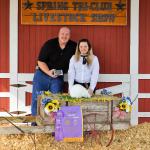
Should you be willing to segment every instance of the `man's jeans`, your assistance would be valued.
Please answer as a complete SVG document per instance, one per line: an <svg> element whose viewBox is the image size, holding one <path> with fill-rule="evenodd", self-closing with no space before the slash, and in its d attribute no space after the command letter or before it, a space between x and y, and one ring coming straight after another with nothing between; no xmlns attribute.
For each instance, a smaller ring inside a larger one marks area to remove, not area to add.
<svg viewBox="0 0 150 150"><path fill-rule="evenodd" d="M38 69L38 71L37 69L34 75L33 82L32 97L31 112L32 116L36 116L37 114L37 97L40 91L47 91L49 90L51 92L55 94L55 93L59 93L63 91L63 76L60 76L56 78L53 78L47 75Z"/></svg>

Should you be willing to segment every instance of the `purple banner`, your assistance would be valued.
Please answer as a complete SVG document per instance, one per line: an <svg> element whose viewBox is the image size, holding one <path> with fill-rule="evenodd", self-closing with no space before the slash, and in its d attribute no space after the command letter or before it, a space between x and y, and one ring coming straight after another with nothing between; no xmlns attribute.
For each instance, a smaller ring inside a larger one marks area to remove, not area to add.
<svg viewBox="0 0 150 150"><path fill-rule="evenodd" d="M63 140L67 142L72 142L76 141L80 142L83 141L83 126L82 111L80 107L81 106L63 106L60 108L62 109L57 112L57 114L55 128L55 139L58 141Z"/></svg>

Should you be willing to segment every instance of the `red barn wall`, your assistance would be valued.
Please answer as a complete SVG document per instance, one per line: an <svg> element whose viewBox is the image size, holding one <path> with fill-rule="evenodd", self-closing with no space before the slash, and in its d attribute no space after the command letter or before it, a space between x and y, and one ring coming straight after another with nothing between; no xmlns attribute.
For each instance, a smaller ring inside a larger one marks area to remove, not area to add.
<svg viewBox="0 0 150 150"><path fill-rule="evenodd" d="M0 0L0 73L9 73L9 0ZM0 78L0 92L9 92L9 79L5 78L6 79ZM9 108L9 98L5 98L1 97L0 100L0 111L4 111L2 110L4 109L8 110Z"/></svg>
<svg viewBox="0 0 150 150"><path fill-rule="evenodd" d="M140 0L140 8L139 21L140 19L139 26L139 61L139 74L150 74L150 58L149 60L150 54L150 26L149 28L150 22L150 0ZM142 98L140 99L139 100L139 112L150 112L150 98ZM142 79L143 80L139 80L139 93L150 93L150 80ZM143 118L139 118L139 123L145 122L146 121L150 121L150 118L146 118L147 117Z"/></svg>

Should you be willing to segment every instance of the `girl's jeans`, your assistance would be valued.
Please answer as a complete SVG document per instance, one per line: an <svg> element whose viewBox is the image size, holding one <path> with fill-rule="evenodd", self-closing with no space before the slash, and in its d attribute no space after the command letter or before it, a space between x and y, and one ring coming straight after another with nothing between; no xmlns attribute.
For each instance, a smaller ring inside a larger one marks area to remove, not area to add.
<svg viewBox="0 0 150 150"><path fill-rule="evenodd" d="M36 116L37 114L37 97L40 91L48 91L48 90L53 93L56 94L54 93L59 93L63 91L63 85L64 81L63 80L63 76L60 76L56 78L53 78L47 75L40 70L39 69L37 70L36 71L34 75L33 82L32 96L31 111L32 116Z"/></svg>

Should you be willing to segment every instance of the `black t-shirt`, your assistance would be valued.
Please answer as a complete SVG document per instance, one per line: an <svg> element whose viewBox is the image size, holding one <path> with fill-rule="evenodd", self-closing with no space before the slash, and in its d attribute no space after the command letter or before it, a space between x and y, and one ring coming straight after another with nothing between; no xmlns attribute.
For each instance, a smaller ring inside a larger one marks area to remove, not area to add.
<svg viewBox="0 0 150 150"><path fill-rule="evenodd" d="M39 55L38 60L46 63L47 64L49 69L62 69L64 73L67 73L69 65L70 58L75 54L76 46L77 44L73 41L69 40L64 49L61 49L59 45L58 38L53 38L55 39L48 40L42 47Z"/></svg>

